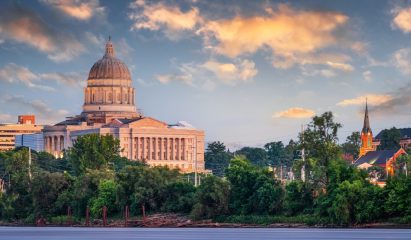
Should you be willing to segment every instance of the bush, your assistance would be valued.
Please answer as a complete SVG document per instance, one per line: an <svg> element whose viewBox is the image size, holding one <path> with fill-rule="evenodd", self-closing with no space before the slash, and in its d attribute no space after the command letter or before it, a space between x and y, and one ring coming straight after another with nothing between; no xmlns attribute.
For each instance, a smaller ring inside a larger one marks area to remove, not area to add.
<svg viewBox="0 0 411 240"><path fill-rule="evenodd" d="M107 208L107 214L110 215L117 212L118 211L118 207L116 204L116 195L117 187L116 183L112 180L104 180L99 184L98 191L98 195L91 202L91 209L90 209L93 216L98 218L102 216L102 210L105 205Z"/></svg>

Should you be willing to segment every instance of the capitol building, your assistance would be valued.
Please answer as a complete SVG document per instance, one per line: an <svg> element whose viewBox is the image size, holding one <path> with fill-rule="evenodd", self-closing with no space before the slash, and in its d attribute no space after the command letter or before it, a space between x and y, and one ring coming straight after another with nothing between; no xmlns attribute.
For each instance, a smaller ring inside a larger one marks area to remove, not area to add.
<svg viewBox="0 0 411 240"><path fill-rule="evenodd" d="M144 161L151 166L167 166L171 168L178 168L182 172L206 172L204 165L204 131L196 129L186 122L182 122L172 125L153 118L144 116L137 111L135 97L136 91L132 84L132 78L127 66L115 56L115 49L110 38L106 44L105 55L92 66L87 79L87 85L84 89L84 99L83 110L80 115L69 117L65 120L53 126L45 126L42 131L44 142L44 150L58 157L62 156L63 150L71 147L78 137L88 134L112 135L120 141L121 151L121 156L134 160Z"/></svg>

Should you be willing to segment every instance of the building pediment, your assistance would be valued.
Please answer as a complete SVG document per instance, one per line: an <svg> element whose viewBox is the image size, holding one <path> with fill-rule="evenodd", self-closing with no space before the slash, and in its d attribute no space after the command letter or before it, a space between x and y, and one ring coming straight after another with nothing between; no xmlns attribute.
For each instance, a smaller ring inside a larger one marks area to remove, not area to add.
<svg viewBox="0 0 411 240"><path fill-rule="evenodd" d="M131 128L162 128L164 129L168 128L168 124L165 123L161 121L157 120L153 118L148 117L144 117L144 118L139 119L130 123L128 123L128 126Z"/></svg>

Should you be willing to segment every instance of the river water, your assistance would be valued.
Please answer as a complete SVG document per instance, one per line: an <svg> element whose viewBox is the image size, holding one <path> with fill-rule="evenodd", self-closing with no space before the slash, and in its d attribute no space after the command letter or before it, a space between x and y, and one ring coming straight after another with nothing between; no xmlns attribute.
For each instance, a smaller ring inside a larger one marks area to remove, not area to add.
<svg viewBox="0 0 411 240"><path fill-rule="evenodd" d="M284 239L288 240L299 239L365 239L369 240L392 239L411 239L411 229L324 229L302 228L94 228L46 227L42 228L30 227L0 227L0 240L47 240L56 239L60 240L85 239L89 240L124 239L136 239L161 240L166 239L173 240L196 239L200 240L213 239L213 240L226 239L240 240L243 239L251 240L266 239Z"/></svg>

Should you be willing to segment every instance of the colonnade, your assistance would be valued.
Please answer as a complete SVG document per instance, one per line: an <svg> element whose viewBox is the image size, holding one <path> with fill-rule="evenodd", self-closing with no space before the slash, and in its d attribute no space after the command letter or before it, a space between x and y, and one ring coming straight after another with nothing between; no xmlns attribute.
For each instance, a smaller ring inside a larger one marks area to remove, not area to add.
<svg viewBox="0 0 411 240"><path fill-rule="evenodd" d="M51 136L45 136L44 139L44 150L54 155L59 154L62 152L65 146L65 140L63 135L55 135Z"/></svg>
<svg viewBox="0 0 411 240"><path fill-rule="evenodd" d="M186 138L152 137L134 137L132 140L132 151L134 159L143 160L180 160L187 161L192 159L191 155L193 151L193 138Z"/></svg>

